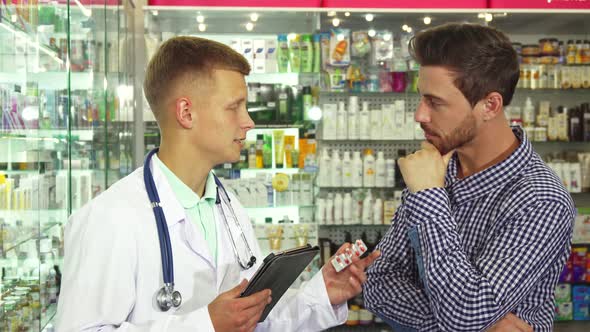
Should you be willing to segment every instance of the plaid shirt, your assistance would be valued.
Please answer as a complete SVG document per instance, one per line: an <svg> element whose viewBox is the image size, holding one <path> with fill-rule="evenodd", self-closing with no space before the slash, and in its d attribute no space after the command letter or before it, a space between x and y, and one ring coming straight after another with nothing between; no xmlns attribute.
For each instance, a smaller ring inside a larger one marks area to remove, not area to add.
<svg viewBox="0 0 590 332"><path fill-rule="evenodd" d="M554 289L570 251L574 217L576 212L571 198L559 179L545 164L535 152L521 129L513 128L514 133L522 143L506 160L462 180L457 179L457 155L452 158L447 171L444 188L429 189L412 194L405 190L402 204L392 220L392 226L377 247L383 254L368 270L368 281L363 287L366 307L401 331L481 331L490 327L509 313L513 313L531 324L535 331L552 331L554 315Z"/></svg>

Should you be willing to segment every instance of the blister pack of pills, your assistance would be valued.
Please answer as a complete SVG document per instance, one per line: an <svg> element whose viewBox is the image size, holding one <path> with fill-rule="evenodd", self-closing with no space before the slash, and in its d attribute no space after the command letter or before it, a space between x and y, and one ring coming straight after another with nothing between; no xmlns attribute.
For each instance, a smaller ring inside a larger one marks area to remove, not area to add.
<svg viewBox="0 0 590 332"><path fill-rule="evenodd" d="M352 264L354 256L359 257L363 255L367 251L367 247L363 241L359 239L355 241L353 245L343 253L335 256L331 261L337 273L341 271L351 264Z"/></svg>

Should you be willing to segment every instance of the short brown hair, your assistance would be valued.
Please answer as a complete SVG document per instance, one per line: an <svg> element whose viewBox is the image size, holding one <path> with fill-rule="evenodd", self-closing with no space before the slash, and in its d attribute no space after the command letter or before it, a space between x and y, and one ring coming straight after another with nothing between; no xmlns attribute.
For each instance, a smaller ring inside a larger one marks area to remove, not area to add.
<svg viewBox="0 0 590 332"><path fill-rule="evenodd" d="M158 118L158 111L162 106L161 104L169 94L171 89L179 78L183 77L186 73L199 75L210 75L213 69L233 70L248 76L250 72L250 67L246 59L240 54L228 46L215 41L197 37L179 36L170 39L163 43L148 64L144 81L144 93L154 115Z"/></svg>
<svg viewBox="0 0 590 332"><path fill-rule="evenodd" d="M512 99L519 76L519 66L516 52L513 48L509 39L506 35L497 29L476 24L462 23L450 23L419 32L410 42L410 53L421 66L442 66L454 72L456 76L454 82L455 86L460 90L472 106L491 92L497 92L502 95L504 106L509 105Z"/></svg>

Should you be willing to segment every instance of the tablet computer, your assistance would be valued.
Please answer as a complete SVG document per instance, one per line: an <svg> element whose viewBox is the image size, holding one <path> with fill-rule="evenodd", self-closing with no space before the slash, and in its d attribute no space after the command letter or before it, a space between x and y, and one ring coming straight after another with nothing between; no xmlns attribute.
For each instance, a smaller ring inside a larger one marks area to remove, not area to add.
<svg viewBox="0 0 590 332"><path fill-rule="evenodd" d="M270 254L263 260L263 264L256 272L240 296L245 297L268 288L273 292L271 296L272 300L265 308L258 322L263 322L276 304L283 295L318 253L320 249L318 246L313 246L309 245L298 247L284 251Z"/></svg>

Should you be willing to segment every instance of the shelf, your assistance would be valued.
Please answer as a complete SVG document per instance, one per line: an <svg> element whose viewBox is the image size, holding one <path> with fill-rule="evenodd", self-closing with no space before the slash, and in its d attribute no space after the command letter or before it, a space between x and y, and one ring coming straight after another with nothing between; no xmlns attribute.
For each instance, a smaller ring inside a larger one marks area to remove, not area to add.
<svg viewBox="0 0 590 332"><path fill-rule="evenodd" d="M57 309L57 305L56 303L52 303L47 307L46 312L41 314L41 331L43 331L48 324L52 321L56 313Z"/></svg>
<svg viewBox="0 0 590 332"><path fill-rule="evenodd" d="M252 73L245 78L248 83L275 84L290 85L298 85L300 80L311 78L319 78L320 74L318 73Z"/></svg>
<svg viewBox="0 0 590 332"><path fill-rule="evenodd" d="M259 210L265 210L284 209L299 209L312 208L315 206L313 205L287 205L283 206L276 206L256 207L251 207L245 206L245 209L258 211Z"/></svg>
<svg viewBox="0 0 590 332"><path fill-rule="evenodd" d="M4 130L0 131L0 139L5 138L12 138L32 140L36 139L59 138L64 139L70 136L72 140L89 141L93 140L95 129L90 128L88 129L76 129L69 131L66 129L22 129Z"/></svg>
<svg viewBox="0 0 590 332"><path fill-rule="evenodd" d="M34 234L29 235L31 236L26 237L23 239L17 240L16 243L4 249L2 253L4 255L14 249L32 240L37 240L40 236L40 234L44 234L51 229L57 225L61 225L60 221L53 223L49 223L45 225L42 229L40 233Z"/></svg>
<svg viewBox="0 0 590 332"><path fill-rule="evenodd" d="M68 89L68 73L64 71L62 72L40 72L36 73L16 72L0 72L0 83L9 83L18 84L25 88L27 83L36 82L39 89L64 90ZM94 73L90 72L70 72L70 86L72 91L79 90L93 90Z"/></svg>

